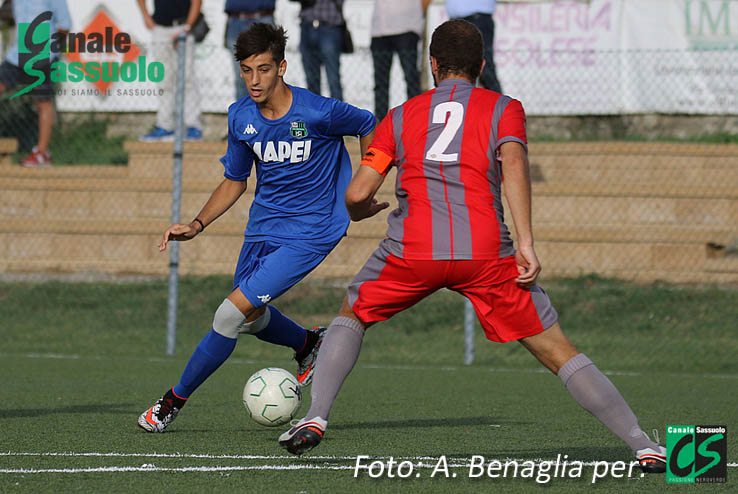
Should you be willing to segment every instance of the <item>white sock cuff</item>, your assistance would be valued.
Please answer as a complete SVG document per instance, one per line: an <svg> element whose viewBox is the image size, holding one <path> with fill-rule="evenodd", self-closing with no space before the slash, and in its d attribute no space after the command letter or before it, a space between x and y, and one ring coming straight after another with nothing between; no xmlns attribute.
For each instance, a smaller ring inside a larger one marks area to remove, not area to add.
<svg viewBox="0 0 738 494"><path fill-rule="evenodd" d="M583 368L594 364L585 354L579 353L566 362L560 369L558 375L566 387L569 380L575 373Z"/></svg>
<svg viewBox="0 0 738 494"><path fill-rule="evenodd" d="M350 330L358 335L363 338L364 330L364 326L358 321L352 318L341 316L337 316L331 323L329 327L338 326L344 327Z"/></svg>

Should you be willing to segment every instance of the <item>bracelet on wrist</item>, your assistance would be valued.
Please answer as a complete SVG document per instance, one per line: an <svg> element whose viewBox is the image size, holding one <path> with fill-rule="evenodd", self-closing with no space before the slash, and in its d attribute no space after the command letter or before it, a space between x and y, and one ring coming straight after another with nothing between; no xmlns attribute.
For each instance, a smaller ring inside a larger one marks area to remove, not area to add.
<svg viewBox="0 0 738 494"><path fill-rule="evenodd" d="M204 231L205 227L205 226L202 221L198 218L196 218L191 222L193 223L197 222L201 227L201 228L200 232Z"/></svg>

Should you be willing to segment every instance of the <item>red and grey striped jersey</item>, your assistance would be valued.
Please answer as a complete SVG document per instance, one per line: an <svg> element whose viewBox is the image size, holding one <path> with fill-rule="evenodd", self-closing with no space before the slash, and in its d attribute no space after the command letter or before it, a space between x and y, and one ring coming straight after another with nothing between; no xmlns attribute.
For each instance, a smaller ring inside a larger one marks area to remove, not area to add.
<svg viewBox="0 0 738 494"><path fill-rule="evenodd" d="M393 109L377 128L370 152L392 161L397 168L395 191L399 207L389 214L388 245L396 256L409 259L498 259L514 254L513 243L505 223L501 197L502 170L497 151L500 145L509 141L518 142L527 149L524 111L519 101L492 91L475 87L467 81L447 78L435 89L426 92ZM365 158L363 165L372 162Z"/></svg>

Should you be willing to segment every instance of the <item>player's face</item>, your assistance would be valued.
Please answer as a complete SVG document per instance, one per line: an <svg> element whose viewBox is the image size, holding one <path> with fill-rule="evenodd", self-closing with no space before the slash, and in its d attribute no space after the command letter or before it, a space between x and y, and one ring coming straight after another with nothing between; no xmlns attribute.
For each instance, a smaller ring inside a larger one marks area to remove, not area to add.
<svg viewBox="0 0 738 494"><path fill-rule="evenodd" d="M241 61L240 66L241 70L240 74L242 79L246 85L250 96L256 103L261 103L268 102L274 91L279 85L286 69L286 61L284 60L278 63L274 60L270 52L265 52L250 57Z"/></svg>

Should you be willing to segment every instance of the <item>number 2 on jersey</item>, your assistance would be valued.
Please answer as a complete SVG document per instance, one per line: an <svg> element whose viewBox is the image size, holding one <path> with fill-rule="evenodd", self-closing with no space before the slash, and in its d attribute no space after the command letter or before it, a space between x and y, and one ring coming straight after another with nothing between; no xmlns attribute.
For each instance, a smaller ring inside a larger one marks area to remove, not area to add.
<svg viewBox="0 0 738 494"><path fill-rule="evenodd" d="M436 140L430 147L427 152L425 158L427 160L441 162L454 161L458 161L458 153L454 153L446 154L445 152L461 126L463 121L464 108L461 103L453 101L449 101L438 104L433 111L432 123L445 123L444 128Z"/></svg>

